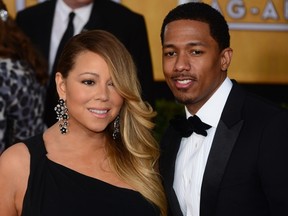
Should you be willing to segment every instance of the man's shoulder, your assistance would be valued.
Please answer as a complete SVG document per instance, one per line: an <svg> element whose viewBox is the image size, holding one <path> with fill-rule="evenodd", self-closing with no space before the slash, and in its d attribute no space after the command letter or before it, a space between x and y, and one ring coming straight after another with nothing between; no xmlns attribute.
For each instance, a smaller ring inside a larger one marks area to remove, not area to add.
<svg viewBox="0 0 288 216"><path fill-rule="evenodd" d="M40 3L27 7L24 9L17 12L17 16L28 16L26 15L33 16L38 16L46 12L52 11L50 10L54 8L55 8L55 1L45 1L41 3Z"/></svg>
<svg viewBox="0 0 288 216"><path fill-rule="evenodd" d="M260 121L265 121L264 116L275 116L287 112L285 109L278 104L268 99L261 95L257 94L253 92L241 85L234 82L232 88L225 105L221 118L225 120L225 122L234 122L230 119L236 120L249 118L252 121L256 119Z"/></svg>
<svg viewBox="0 0 288 216"><path fill-rule="evenodd" d="M132 18L142 17L144 16L132 10L124 5L120 3L118 3L111 1L103 0L99 0L94 2L96 10L98 8L100 8L110 12L110 14L114 14L119 16L124 16Z"/></svg>
<svg viewBox="0 0 288 216"><path fill-rule="evenodd" d="M234 81L233 82L233 86L230 95L231 95L230 100L232 100L235 102L237 101L238 103L243 100L244 104L244 106L248 106L250 110L251 110L253 106L256 110L262 110L262 109L278 111L282 109L282 107L278 104L261 95L251 91L252 90L247 89L243 86Z"/></svg>

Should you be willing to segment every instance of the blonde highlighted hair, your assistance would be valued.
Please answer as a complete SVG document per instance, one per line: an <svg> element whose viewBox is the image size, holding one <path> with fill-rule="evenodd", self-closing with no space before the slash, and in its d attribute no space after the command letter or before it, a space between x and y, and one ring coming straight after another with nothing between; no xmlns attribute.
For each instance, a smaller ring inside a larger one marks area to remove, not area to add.
<svg viewBox="0 0 288 216"><path fill-rule="evenodd" d="M89 51L96 53L101 56L105 60L109 67L113 83L119 93L124 99L124 103L120 113L120 133L121 135L119 139L111 142L107 149L109 153L111 163L116 172L121 178L144 196L149 201L159 208L163 216L167 214L166 205L166 200L157 167L157 162L160 154L158 144L154 138L152 131L154 124L152 121L156 114L150 105L142 100L141 95L141 88L138 80L136 67L130 54L122 43L114 35L102 30L91 30L80 34L72 38L64 48L58 64L57 71L60 71L63 77L66 78L69 72L74 66L76 57L82 52ZM112 122L106 131L111 135L113 123Z"/></svg>

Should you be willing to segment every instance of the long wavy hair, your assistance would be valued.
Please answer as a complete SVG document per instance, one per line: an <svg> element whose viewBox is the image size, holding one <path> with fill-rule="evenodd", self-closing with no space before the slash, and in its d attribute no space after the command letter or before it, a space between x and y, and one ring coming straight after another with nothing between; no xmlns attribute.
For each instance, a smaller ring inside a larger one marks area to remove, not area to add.
<svg viewBox="0 0 288 216"><path fill-rule="evenodd" d="M48 77L48 64L46 60L42 56L33 46L30 40L22 31L17 25L13 18L9 14L6 20L0 18L0 57L5 58L9 58L13 60L17 60L24 61L27 65L29 67L35 72L36 79L39 83L43 85L47 83ZM0 0L0 9L8 12L6 7L2 0Z"/></svg>
<svg viewBox="0 0 288 216"><path fill-rule="evenodd" d="M116 141L111 138L110 145L107 148L110 158L111 163L117 174L126 182L142 194L148 200L159 207L162 216L166 215L166 201L157 166L157 162L159 157L159 149L158 144L154 138L152 131L154 124L152 121L156 114L150 105L141 99L141 90L137 75L136 67L130 54L119 40L111 34L102 30L91 30L75 36L68 41L59 59L57 71L60 71L63 77L67 78L69 72L74 66L76 57L82 52L89 51L96 53L104 59L109 67L112 80L118 92L125 100L120 112L120 138ZM107 133L111 137L113 122L108 126Z"/></svg>

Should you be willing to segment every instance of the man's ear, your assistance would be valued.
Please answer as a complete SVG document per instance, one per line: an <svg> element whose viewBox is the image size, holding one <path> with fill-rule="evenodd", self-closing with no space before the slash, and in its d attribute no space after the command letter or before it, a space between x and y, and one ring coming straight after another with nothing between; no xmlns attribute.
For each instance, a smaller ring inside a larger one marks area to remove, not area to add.
<svg viewBox="0 0 288 216"><path fill-rule="evenodd" d="M231 48L225 48L221 53L221 70L223 71L227 71L232 59L233 51Z"/></svg>
<svg viewBox="0 0 288 216"><path fill-rule="evenodd" d="M66 98L66 84L65 80L60 72L57 72L55 75L55 79L57 92L59 97L60 98L65 100Z"/></svg>

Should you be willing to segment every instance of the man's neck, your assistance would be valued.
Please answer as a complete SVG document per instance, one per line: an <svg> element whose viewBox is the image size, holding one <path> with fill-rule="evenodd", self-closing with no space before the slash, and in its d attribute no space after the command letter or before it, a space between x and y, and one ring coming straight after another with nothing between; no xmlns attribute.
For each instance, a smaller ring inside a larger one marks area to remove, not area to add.
<svg viewBox="0 0 288 216"><path fill-rule="evenodd" d="M88 5L93 3L93 0L80 1L76 0L62 0L65 4L73 10L77 9L78 8L85 7L83 6L88 6Z"/></svg>

